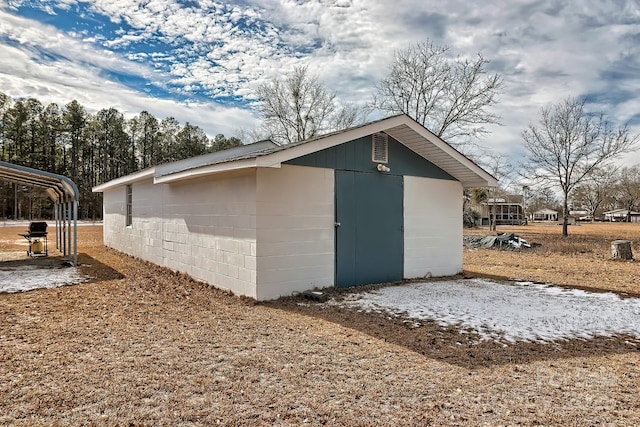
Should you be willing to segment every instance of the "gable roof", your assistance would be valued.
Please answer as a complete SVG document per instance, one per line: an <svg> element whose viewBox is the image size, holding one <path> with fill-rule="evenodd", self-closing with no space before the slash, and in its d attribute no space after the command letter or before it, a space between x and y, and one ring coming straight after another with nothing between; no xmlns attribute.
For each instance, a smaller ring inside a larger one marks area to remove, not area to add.
<svg viewBox="0 0 640 427"><path fill-rule="evenodd" d="M280 168L284 162L379 132L384 132L419 155L437 166L462 183L463 187L484 186L497 186L497 181L494 177L461 153L405 114L379 120L355 127L321 136L308 140L286 145L279 145L269 141L264 141L158 166L96 186L92 191L101 192L122 185L153 177L155 183L166 183L234 170L261 167Z"/></svg>

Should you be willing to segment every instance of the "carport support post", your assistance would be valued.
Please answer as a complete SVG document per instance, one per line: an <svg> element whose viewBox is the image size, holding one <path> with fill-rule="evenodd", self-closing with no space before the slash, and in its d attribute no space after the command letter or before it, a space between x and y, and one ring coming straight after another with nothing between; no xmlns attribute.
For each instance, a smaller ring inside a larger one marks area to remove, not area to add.
<svg viewBox="0 0 640 427"><path fill-rule="evenodd" d="M59 251L62 247L62 238L63 234L62 223L62 207L60 202L56 202L56 216L57 214L56 223L56 242L57 248Z"/></svg>
<svg viewBox="0 0 640 427"><path fill-rule="evenodd" d="M73 264L75 266L77 266L77 229L78 207L78 201L76 200L75 199L73 203L74 207L73 217L74 223L74 240L73 249L74 253Z"/></svg>
<svg viewBox="0 0 640 427"><path fill-rule="evenodd" d="M61 246L58 246L58 234L59 236L58 229L58 204L56 201L53 206L53 220L56 224L56 249L57 249Z"/></svg>
<svg viewBox="0 0 640 427"><path fill-rule="evenodd" d="M68 246L69 250L68 253L68 258L70 262L71 260L71 252L72 248L71 241L72 243L71 236L71 220L72 204L71 199L67 202L68 216Z"/></svg>
<svg viewBox="0 0 640 427"><path fill-rule="evenodd" d="M61 239L63 256L66 256L67 252L66 243L67 243L66 236L66 210L64 200L61 204Z"/></svg>
<svg viewBox="0 0 640 427"><path fill-rule="evenodd" d="M54 204L54 219L56 230L55 238L56 240L56 250L58 247L58 206L57 202L55 203Z"/></svg>

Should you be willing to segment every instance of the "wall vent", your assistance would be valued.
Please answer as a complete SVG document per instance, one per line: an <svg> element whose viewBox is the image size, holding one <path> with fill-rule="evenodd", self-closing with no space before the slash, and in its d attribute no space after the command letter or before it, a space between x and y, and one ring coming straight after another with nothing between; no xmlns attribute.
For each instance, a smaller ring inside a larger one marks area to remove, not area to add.
<svg viewBox="0 0 640 427"><path fill-rule="evenodd" d="M384 133L376 133L372 135L372 161L378 163L388 163L388 135Z"/></svg>

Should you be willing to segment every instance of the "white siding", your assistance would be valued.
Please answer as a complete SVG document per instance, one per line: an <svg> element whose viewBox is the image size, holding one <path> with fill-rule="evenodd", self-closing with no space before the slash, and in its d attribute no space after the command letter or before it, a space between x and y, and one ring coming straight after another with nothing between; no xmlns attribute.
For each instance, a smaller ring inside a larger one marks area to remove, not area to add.
<svg viewBox="0 0 640 427"><path fill-rule="evenodd" d="M335 269L334 252L334 172L330 169L283 165L281 169L258 169L257 207L257 234L258 300L265 300L317 287L333 286Z"/></svg>
<svg viewBox="0 0 640 427"><path fill-rule="evenodd" d="M424 277L426 275L443 276L461 273L463 268L462 249L462 207L463 197L461 182L405 176L404 181L404 214L405 218L404 237L404 278Z"/></svg>
<svg viewBox="0 0 640 427"><path fill-rule="evenodd" d="M194 278L238 294L256 298L256 194L255 169L212 177L169 184L153 185L151 180L133 184L133 225L125 227L125 186L104 193L104 244L129 254L190 275Z"/></svg>

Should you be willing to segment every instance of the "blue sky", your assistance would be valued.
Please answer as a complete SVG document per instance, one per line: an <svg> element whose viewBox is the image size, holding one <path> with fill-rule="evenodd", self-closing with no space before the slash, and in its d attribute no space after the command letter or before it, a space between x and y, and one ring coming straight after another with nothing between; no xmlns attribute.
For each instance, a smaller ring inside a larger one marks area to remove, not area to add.
<svg viewBox="0 0 640 427"><path fill-rule="evenodd" d="M210 136L220 133L230 136L260 124L251 107L256 86L304 64L342 101L364 104L371 100L375 86L387 73L394 51L428 39L461 56L473 56L480 51L490 62L490 71L502 74L505 88L494 111L502 117L502 126L490 126L492 133L481 144L518 162L522 154L521 131L531 122L537 123L541 108L570 96L586 98L588 110L603 111L612 122L630 124L634 132L640 132L640 4L636 1L495 0L491 1L447 0L239 0L234 2L173 0L0 0L0 91L14 97L31 97L64 104L75 98L93 112L105 107L115 107L130 117L145 109L160 119L170 116L201 126ZM628 165L640 163L640 153L628 154L622 162Z"/></svg>

